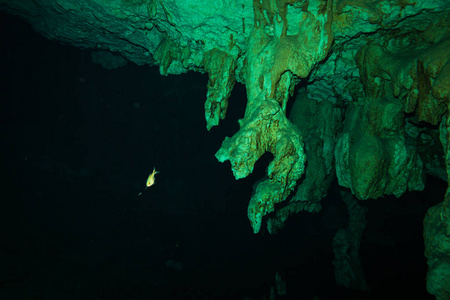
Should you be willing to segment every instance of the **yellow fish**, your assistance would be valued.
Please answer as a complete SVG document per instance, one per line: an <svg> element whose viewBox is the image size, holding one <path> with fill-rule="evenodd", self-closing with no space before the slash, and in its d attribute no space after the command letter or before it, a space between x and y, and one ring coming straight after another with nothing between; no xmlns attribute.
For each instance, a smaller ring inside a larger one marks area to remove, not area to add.
<svg viewBox="0 0 450 300"><path fill-rule="evenodd" d="M145 190L146 189L151 186L155 184L155 175L159 173L159 171L156 171L155 166L152 172L148 177L147 181L146 182L146 186ZM143 193L141 192L137 195L139 196Z"/></svg>
<svg viewBox="0 0 450 300"><path fill-rule="evenodd" d="M148 177L146 184L146 188L147 188L155 184L155 175L159 173L159 172L155 170L155 166L152 172Z"/></svg>

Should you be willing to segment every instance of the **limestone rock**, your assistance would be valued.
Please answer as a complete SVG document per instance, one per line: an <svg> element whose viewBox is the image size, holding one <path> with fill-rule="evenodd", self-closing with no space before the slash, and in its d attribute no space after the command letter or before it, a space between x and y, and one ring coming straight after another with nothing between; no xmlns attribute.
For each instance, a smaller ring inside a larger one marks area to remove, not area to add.
<svg viewBox="0 0 450 300"><path fill-rule="evenodd" d="M287 2L282 1L276 4L254 2L255 24L248 41L246 57L242 72L247 89L248 102L244 119L240 120L241 130L231 139L226 139L216 156L220 161L231 160L232 169L236 179L243 178L251 172L257 159L268 150L274 154L274 159L268 168L269 180L260 182L249 204L248 217L255 233L259 232L263 216L274 211L274 204L285 200L293 189L304 170L304 154L301 137L296 129L285 116L286 103L292 89L297 82L297 78L306 77L315 64L326 56L332 40L330 22L325 13L331 8L330 4L322 6L316 3L322 11L307 15L297 8L298 18L291 25L288 20ZM294 27L296 21L303 26Z"/></svg>
<svg viewBox="0 0 450 300"><path fill-rule="evenodd" d="M252 172L255 163L267 150L274 154L274 159L268 167L268 179L263 181L257 186L255 194L251 198L248 209L248 216L255 233L259 232L263 216L274 211L275 204L285 200L304 171L305 158L301 136L296 128L287 119L276 101L272 99L261 100L260 105L242 122L242 126L238 133L231 138L226 138L216 156L218 160L222 162L230 160L233 173L236 179L244 178Z"/></svg>
<svg viewBox="0 0 450 300"><path fill-rule="evenodd" d="M248 215L255 233L259 231L263 216L273 212L276 204L288 199L302 175L306 172L296 194L268 225L273 228L280 227L289 214L302 210L317 211L335 172L340 185L350 189L358 199L378 198L391 193L398 197L408 190L423 190L425 172L450 181L449 127L450 79L450 5L448 0L385 1L319 0L242 1L170 0L21 0L0 0L0 9L20 16L46 37L81 48L111 52L139 65L159 66L161 75L178 74L190 71L207 72L209 76L208 91L204 109L208 131L226 116L229 96L236 81L245 84L247 92L247 107L238 132L232 138L226 138L216 156L221 161L229 160L236 180L251 174L255 162L267 151L275 155L268 167L268 178L258 183L249 204ZM445 244L450 234L450 188L443 203L431 209L426 219L425 240L430 267L428 290L439 297L448 296L448 284L437 275L447 271L448 251ZM297 126L287 119L288 101L300 83L308 95L297 100L292 120ZM424 124L432 129L421 130ZM305 159L310 160L305 170ZM319 118L307 115L317 113Z"/></svg>
<svg viewBox="0 0 450 300"><path fill-rule="evenodd" d="M207 99L205 103L205 118L207 122L207 129L210 130L213 126L217 126L219 123L219 119L224 119L228 105L228 100L235 83L235 74L236 66L235 59L225 52L215 49L206 52L203 61L205 68L209 75Z"/></svg>
<svg viewBox="0 0 450 300"><path fill-rule="evenodd" d="M326 196L331 183L335 179L334 158L334 151L336 136L342 131L343 109L334 105L328 101L323 101L319 102L311 98L306 89L302 92L299 92L290 114L290 119L300 130L305 146L305 152L308 162L305 168L305 173L302 179L298 184L296 192L286 205L277 209L274 217L270 218L268 222L268 229L270 233L275 233L284 226L290 214L294 214L301 211L316 212L320 211L321 207L321 200Z"/></svg>

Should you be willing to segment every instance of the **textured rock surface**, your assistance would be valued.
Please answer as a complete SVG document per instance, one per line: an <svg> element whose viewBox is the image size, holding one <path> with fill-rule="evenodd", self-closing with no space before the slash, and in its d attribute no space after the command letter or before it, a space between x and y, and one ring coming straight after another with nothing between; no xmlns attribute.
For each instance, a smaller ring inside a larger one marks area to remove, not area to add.
<svg viewBox="0 0 450 300"><path fill-rule="evenodd" d="M348 107L346 113L343 132L337 143L336 152L336 172L340 185L350 188L359 199L377 198L387 194L393 194L398 197L407 190L422 190L424 186L424 178L422 170L422 163L411 140L403 134L403 116L400 105L393 100L368 98L364 104Z"/></svg>
<svg viewBox="0 0 450 300"><path fill-rule="evenodd" d="M287 220L289 215L302 211L317 212L321 210L321 201L326 195L331 183L335 179L334 158L335 137L342 129L343 109L327 101L318 102L310 98L305 88L298 95L290 114L290 119L299 129L303 138L305 146L305 153L308 161L303 179L298 184L296 192L287 205L276 210L276 215L268 220L268 230L272 233L276 233L278 229L282 228Z"/></svg>
<svg viewBox="0 0 450 300"><path fill-rule="evenodd" d="M291 213L303 210L317 211L335 173L341 186L349 188L358 199L378 198L391 193L398 197L408 190L423 190L425 172L449 181L450 167L449 142L450 30L450 5L447 0L429 1L318 1L298 1L292 0L260 1L98 0L65 1L61 0L0 0L0 8L22 17L44 36L78 47L111 52L115 56L93 55L97 62L113 68L123 64L121 57L140 65L158 65L162 75L184 73L188 71L207 72L209 76L208 91L205 107L206 126L209 130L225 117L230 94L236 81L245 84L247 91L247 107L238 132L225 140L216 155L220 161L230 160L235 179L243 178L252 172L254 164L264 152L271 152L275 157L268 167L268 178L259 183L249 205L248 214L254 233L259 232L263 216L275 210L275 205L287 199L304 173L296 194L269 223L269 230L275 232ZM442 280L442 272L448 272L448 239L450 235L450 198L448 190L444 202L430 210L425 223L425 241L430 267L428 291L442 299L450 292L450 284ZM295 125L286 118L287 102L299 82L306 86L307 96L298 97L291 118Z"/></svg>
<svg viewBox="0 0 450 300"><path fill-rule="evenodd" d="M236 64L234 58L222 51L214 49L204 54L203 64L206 70L209 74L207 100L205 103L205 117L207 124L207 129L210 130L213 126L217 126L219 123L219 119L224 119L228 105L228 100L235 83L235 76Z"/></svg>
<svg viewBox="0 0 450 300"><path fill-rule="evenodd" d="M250 201L248 209L248 216L255 233L259 232L263 216L274 211L274 205L284 200L289 194L304 171L305 157L301 137L298 131L286 118L277 102L272 99L262 100L260 106L255 108L252 114L246 117L242 123L240 131L231 138L226 138L216 156L219 161L230 160L233 172L236 179L244 178L252 172L255 162L268 150L275 156L268 168L268 179L259 183Z"/></svg>

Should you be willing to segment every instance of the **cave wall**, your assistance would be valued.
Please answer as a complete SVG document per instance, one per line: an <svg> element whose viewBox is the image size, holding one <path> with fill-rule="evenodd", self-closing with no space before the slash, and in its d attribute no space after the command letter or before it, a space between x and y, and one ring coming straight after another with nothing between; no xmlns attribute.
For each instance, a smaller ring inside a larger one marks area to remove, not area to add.
<svg viewBox="0 0 450 300"><path fill-rule="evenodd" d="M289 215L303 210L313 212L320 211L320 203L335 178L359 200L374 199L391 194L399 197L407 191L420 191L425 187L427 174L449 181L450 167L449 141L450 31L450 4L446 1L303 1L289 0L267 1L84 0L80 1L48 0L20 1L0 0L0 8L25 19L37 31L47 37L71 45L92 50L97 61L107 66L121 66L126 59L139 65L159 66L161 75L179 74L191 71L208 73L209 78L205 109L206 129L210 130L226 117L229 97L236 82L245 84L247 93L247 105L244 118L239 121L240 129L234 136L225 139L216 156L220 162L229 161L236 180L252 173L255 162L266 152L271 152L274 158L267 168L267 177L258 182L248 207L248 218L255 234L260 231L265 216L273 212L267 222L269 231L274 233L283 226ZM430 209L424 221L425 253L429 261L428 291L443 300L450 295L450 283L441 278L450 278L450 188L442 203ZM297 88L296 99L288 117L288 102Z"/></svg>

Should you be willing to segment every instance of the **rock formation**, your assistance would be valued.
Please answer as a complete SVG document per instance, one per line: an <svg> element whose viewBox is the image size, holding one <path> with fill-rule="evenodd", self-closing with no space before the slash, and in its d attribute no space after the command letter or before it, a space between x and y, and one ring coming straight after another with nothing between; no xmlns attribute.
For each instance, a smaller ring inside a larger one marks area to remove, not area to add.
<svg viewBox="0 0 450 300"><path fill-rule="evenodd" d="M289 215L304 210L312 212L320 210L320 203L334 178L359 200L372 199L392 194L398 197L407 191L420 191L425 187L425 173L450 181L450 106L450 63L450 3L446 0L391 1L311 0L245 1L114 0L110 1L94 0L69 1L63 0L0 0L0 8L23 18L44 36L73 46L101 51L96 60L111 68L123 65L125 59L140 65L158 65L162 75L184 73L190 71L209 73L208 91L205 106L206 127L208 131L226 117L229 96L236 82L244 83L247 93L247 107L238 132L232 138L226 138L215 157L222 162L229 160L235 178L240 179L250 174L256 161L266 152L271 152L274 158L267 168L267 178L259 182L249 203L248 216L254 232L259 233L265 215L275 211L268 223L270 233L281 228ZM425 219L425 253L429 261L428 291L439 299L450 299L450 188L442 203L430 209ZM299 82L302 86L288 120L287 104ZM115 55L103 55L105 51Z"/></svg>

